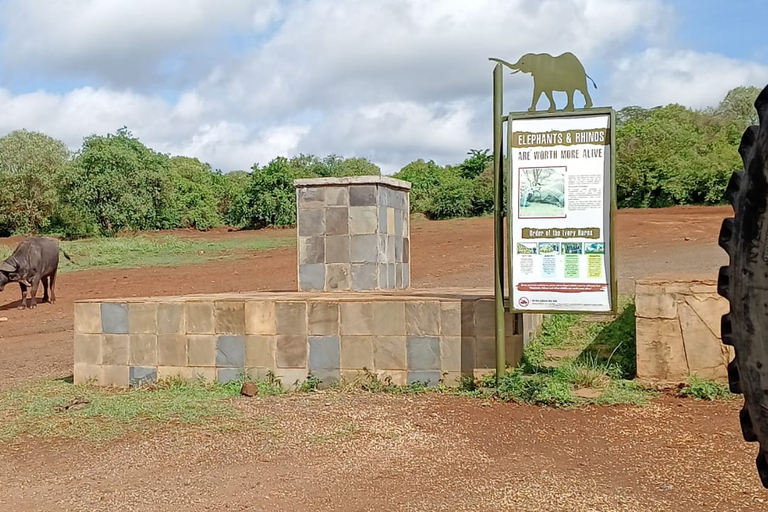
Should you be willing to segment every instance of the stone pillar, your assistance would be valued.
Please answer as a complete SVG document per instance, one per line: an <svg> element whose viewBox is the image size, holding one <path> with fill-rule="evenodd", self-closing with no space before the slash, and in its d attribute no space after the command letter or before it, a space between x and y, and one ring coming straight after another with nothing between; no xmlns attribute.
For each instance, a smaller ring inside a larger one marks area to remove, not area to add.
<svg viewBox="0 0 768 512"><path fill-rule="evenodd" d="M410 253L409 198L410 183L385 176L359 176L355 177L304 179L294 180L297 191L298 291L355 291L407 289L410 285Z"/></svg>

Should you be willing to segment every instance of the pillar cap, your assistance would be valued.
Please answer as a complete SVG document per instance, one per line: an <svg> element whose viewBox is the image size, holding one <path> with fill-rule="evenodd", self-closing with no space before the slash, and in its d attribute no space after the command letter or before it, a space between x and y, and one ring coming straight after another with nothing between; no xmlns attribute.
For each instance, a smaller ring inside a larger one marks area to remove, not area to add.
<svg viewBox="0 0 768 512"><path fill-rule="evenodd" d="M331 186L365 185L372 184L379 184L402 190L410 190L412 186L410 182L386 176L371 175L371 176L332 177L301 179L294 180L295 188L308 187Z"/></svg>

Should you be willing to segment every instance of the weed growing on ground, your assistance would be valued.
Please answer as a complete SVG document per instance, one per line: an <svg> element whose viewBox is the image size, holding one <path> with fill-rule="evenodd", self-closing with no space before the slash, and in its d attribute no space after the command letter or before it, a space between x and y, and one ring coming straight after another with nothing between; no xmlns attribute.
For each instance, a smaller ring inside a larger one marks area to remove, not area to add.
<svg viewBox="0 0 768 512"><path fill-rule="evenodd" d="M679 393L681 396L692 397L699 400L707 400L732 399L737 396L731 393L728 386L710 380L704 379L695 374L688 377L686 385L680 389Z"/></svg>

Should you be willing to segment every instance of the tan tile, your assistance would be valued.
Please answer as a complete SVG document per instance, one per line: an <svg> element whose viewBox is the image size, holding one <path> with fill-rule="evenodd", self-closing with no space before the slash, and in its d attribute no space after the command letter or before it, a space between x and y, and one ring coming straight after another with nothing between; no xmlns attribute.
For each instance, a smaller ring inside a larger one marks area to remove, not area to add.
<svg viewBox="0 0 768 512"><path fill-rule="evenodd" d="M307 379L308 371L306 368L302 369L291 369L279 368L275 370L275 377L280 380L283 389L297 389Z"/></svg>
<svg viewBox="0 0 768 512"><path fill-rule="evenodd" d="M307 306L306 302L296 301L277 301L275 305L276 331L277 335L306 335L307 331Z"/></svg>
<svg viewBox="0 0 768 512"><path fill-rule="evenodd" d="M458 371L443 371L442 375L443 385L450 387L459 387L461 384L462 372Z"/></svg>
<svg viewBox="0 0 768 512"><path fill-rule="evenodd" d="M440 335L440 301L432 300L434 301L410 301L406 302L406 329L408 335L421 336L435 336Z"/></svg>
<svg viewBox="0 0 768 512"><path fill-rule="evenodd" d="M356 336L373 334L373 304L369 302L342 302L340 305L340 330L342 335L351 335Z"/></svg>
<svg viewBox="0 0 768 512"><path fill-rule="evenodd" d="M129 387L129 366L103 365L101 367L101 377L100 382L102 386Z"/></svg>
<svg viewBox="0 0 768 512"><path fill-rule="evenodd" d="M205 383L212 383L216 382L216 368L210 367L187 367L187 379L193 381L202 379Z"/></svg>
<svg viewBox="0 0 768 512"><path fill-rule="evenodd" d="M380 301L373 303L373 334L377 336L406 336L405 302L401 301Z"/></svg>
<svg viewBox="0 0 768 512"><path fill-rule="evenodd" d="M245 302L245 312L246 334L256 334L263 335L276 333L275 305L275 301L254 301L250 300Z"/></svg>
<svg viewBox="0 0 768 512"><path fill-rule="evenodd" d="M185 318L186 330L188 334L213 334L215 331L214 306L212 302L187 302L185 305Z"/></svg>
<svg viewBox="0 0 768 512"><path fill-rule="evenodd" d="M109 334L104 336L102 347L102 364L111 366L120 365L127 365L128 359L129 335L111 335Z"/></svg>
<svg viewBox="0 0 768 512"><path fill-rule="evenodd" d="M307 368L307 340L306 336L296 335L276 335L276 362L278 368Z"/></svg>
<svg viewBox="0 0 768 512"><path fill-rule="evenodd" d="M523 335L512 335L510 336L506 336L505 351L505 358L508 365L515 367L519 365L522 359L523 351Z"/></svg>
<svg viewBox="0 0 768 512"><path fill-rule="evenodd" d="M157 366L157 377L158 381L174 378L179 378L189 380L188 376L189 374L189 368L185 366Z"/></svg>
<svg viewBox="0 0 768 512"><path fill-rule="evenodd" d="M334 335L339 333L339 302L334 302L319 301L317 302L309 302L307 313L309 335Z"/></svg>
<svg viewBox="0 0 768 512"><path fill-rule="evenodd" d="M245 334L245 303L242 301L215 301L215 314L216 332L222 334Z"/></svg>
<svg viewBox="0 0 768 512"><path fill-rule="evenodd" d="M128 308L129 312L129 332L132 334L156 334L157 330L157 303L131 303Z"/></svg>
<svg viewBox="0 0 768 512"><path fill-rule="evenodd" d="M325 289L329 291L346 291L350 289L351 273L351 268L349 263L329 263L326 267L326 276ZM349 254L344 258L349 259Z"/></svg>
<svg viewBox="0 0 768 512"><path fill-rule="evenodd" d="M475 350L475 368L496 368L496 357L495 338L486 336L476 338L475 343L476 343Z"/></svg>
<svg viewBox="0 0 768 512"><path fill-rule="evenodd" d="M476 364L475 350L476 340L472 337L463 336L461 339L461 371L466 374L473 374Z"/></svg>
<svg viewBox="0 0 768 512"><path fill-rule="evenodd" d="M373 338L370 336L341 336L341 349L340 360L342 369L364 369L373 370Z"/></svg>
<svg viewBox="0 0 768 512"><path fill-rule="evenodd" d="M149 334L131 334L129 341L129 360L128 362L130 366L157 366L157 336Z"/></svg>
<svg viewBox="0 0 768 512"><path fill-rule="evenodd" d="M102 347L104 336L99 334L81 334L75 333L74 338L74 363L97 365L102 362Z"/></svg>
<svg viewBox="0 0 768 512"><path fill-rule="evenodd" d="M462 349L462 338L459 336L443 336L441 343L441 367L442 371L453 372L460 372L462 369L462 361L461 357Z"/></svg>
<svg viewBox="0 0 768 512"><path fill-rule="evenodd" d="M214 335L187 335L187 362L188 366L201 367L215 367L216 345L217 337Z"/></svg>
<svg viewBox="0 0 768 512"><path fill-rule="evenodd" d="M77 363L74 363L74 369L73 378L74 384L84 384L92 381L97 385L101 384L101 368L99 364Z"/></svg>
<svg viewBox="0 0 768 512"><path fill-rule="evenodd" d="M157 322L158 326L157 333L161 335L170 334L185 334L185 307L184 303L161 303L157 305Z"/></svg>
<svg viewBox="0 0 768 512"><path fill-rule="evenodd" d="M374 350L374 367L377 370L407 370L406 347L406 336L377 336L373 338Z"/></svg>
<svg viewBox="0 0 768 512"><path fill-rule="evenodd" d="M276 336L250 335L246 337L246 367L270 368L274 368L276 364L275 358L276 352Z"/></svg>
<svg viewBox="0 0 768 512"><path fill-rule="evenodd" d="M396 386L407 386L407 371L397 370L377 370L376 374L379 380L384 383L390 383Z"/></svg>
<svg viewBox="0 0 768 512"><path fill-rule="evenodd" d="M475 327L475 336L479 337L490 336L495 336L495 304L494 300L483 299L476 301L475 317L474 321Z"/></svg>
<svg viewBox="0 0 768 512"><path fill-rule="evenodd" d="M78 303L74 304L74 332L81 334L98 334L102 333L101 307L101 303Z"/></svg>
<svg viewBox="0 0 768 512"><path fill-rule="evenodd" d="M171 367L182 366L186 366L187 362L187 339L186 335L180 334L166 334L157 336L157 343L158 365Z"/></svg>
<svg viewBox="0 0 768 512"><path fill-rule="evenodd" d="M461 336L462 332L461 319L461 304L458 302L441 302L441 311L440 315L441 329L441 333L445 336Z"/></svg>

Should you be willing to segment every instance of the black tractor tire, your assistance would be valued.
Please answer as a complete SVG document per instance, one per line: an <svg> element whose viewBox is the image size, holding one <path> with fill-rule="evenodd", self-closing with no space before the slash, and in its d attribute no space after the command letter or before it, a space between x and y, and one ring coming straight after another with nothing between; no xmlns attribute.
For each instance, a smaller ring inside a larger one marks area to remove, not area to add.
<svg viewBox="0 0 768 512"><path fill-rule="evenodd" d="M755 100L760 125L747 128L742 137L739 150L745 170L733 173L725 194L733 208L734 217L723 220L718 243L729 255L729 265L720 269L718 280L718 293L730 302L730 312L722 317L721 326L722 343L734 347L735 357L728 367L728 376L731 392L744 394L744 404L740 414L740 424L745 441L760 443L756 462L758 475L764 488L768 488L768 221L768 85Z"/></svg>

